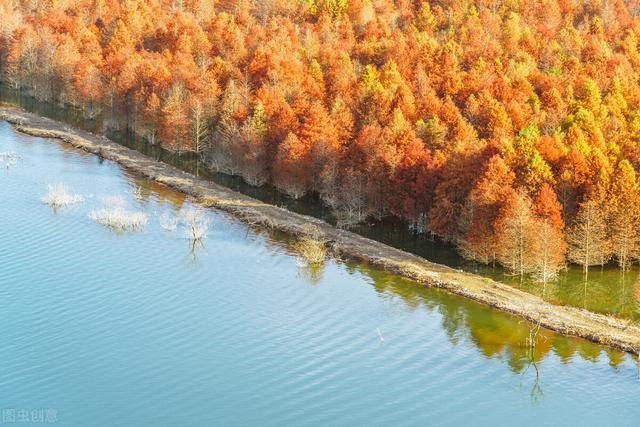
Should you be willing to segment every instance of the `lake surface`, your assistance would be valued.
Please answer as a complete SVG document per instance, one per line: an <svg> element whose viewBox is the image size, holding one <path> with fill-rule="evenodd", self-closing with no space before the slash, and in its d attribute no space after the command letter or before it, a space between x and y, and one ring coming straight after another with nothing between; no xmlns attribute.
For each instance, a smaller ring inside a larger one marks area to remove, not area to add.
<svg viewBox="0 0 640 427"><path fill-rule="evenodd" d="M159 225L162 214L174 215L192 204L181 194L123 171L118 165L71 148L59 142L19 134L0 121L0 152L12 152L20 156L16 166L0 169L0 297L4 304L0 333L0 415L5 418L35 416L33 425L42 425L40 414L59 425L72 426L419 425L547 425L551 424L610 425L636 425L640 415L640 381L636 357L541 329L538 333L524 321L464 299L359 264L328 260L322 268L311 269L298 259L287 237L251 228L222 213L210 210L211 230L201 245L193 245L180 229L168 232ZM147 213L149 221L144 230L134 233L116 233L94 222L88 214L110 196L122 196L131 210ZM85 199L84 203L55 210L41 202L49 184L60 182Z"/></svg>
<svg viewBox="0 0 640 427"><path fill-rule="evenodd" d="M544 286L530 278L511 275L500 267L482 265L462 259L452 247L423 235L417 235L409 231L405 223L391 219L380 222L374 221L355 227L355 232L390 245L419 255L429 260L495 279L539 296L553 303L571 305L640 322L640 271L636 264L624 273L614 264L590 269L587 280L579 266L572 266L561 272L557 278ZM108 109L94 119L87 119L79 110L39 101L0 83L0 101L12 103L35 113L58 120L89 131L107 134L110 139L206 179L211 180L268 203L282 206L299 213L315 216L331 222L333 218L329 209L311 195L299 200L291 199L270 186L256 187L247 184L239 177L212 172L196 157L188 153L180 155L149 144L127 129L122 118L116 116Z"/></svg>

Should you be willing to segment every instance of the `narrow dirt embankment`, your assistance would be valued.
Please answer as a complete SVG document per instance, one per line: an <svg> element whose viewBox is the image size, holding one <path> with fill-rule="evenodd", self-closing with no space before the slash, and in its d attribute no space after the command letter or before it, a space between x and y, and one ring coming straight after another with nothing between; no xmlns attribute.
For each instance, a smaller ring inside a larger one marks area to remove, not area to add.
<svg viewBox="0 0 640 427"><path fill-rule="evenodd" d="M63 123L42 117L11 107L0 107L0 119L12 123L18 131L39 137L56 138L86 151L116 162L129 169L195 198L199 203L228 212L249 223L276 229L294 235L301 235L305 224L312 223L320 228L329 242L330 249L335 256L358 260L390 271L428 286L437 287L519 316L544 327L565 334L581 337L601 344L636 353L640 352L640 327L633 322L591 312L577 308L551 304L538 297L489 279L430 262L420 257L332 226L318 219L291 212L282 208L264 203L209 181L203 180L169 165L154 160L142 154L97 135L71 128Z"/></svg>

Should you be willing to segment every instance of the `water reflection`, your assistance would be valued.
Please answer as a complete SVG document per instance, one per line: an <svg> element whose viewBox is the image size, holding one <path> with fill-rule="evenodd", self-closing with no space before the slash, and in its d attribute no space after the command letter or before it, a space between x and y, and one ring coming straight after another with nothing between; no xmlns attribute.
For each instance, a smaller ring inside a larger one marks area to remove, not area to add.
<svg viewBox="0 0 640 427"><path fill-rule="evenodd" d="M550 355L555 355L565 364L570 363L576 356L595 363L603 355L608 358L610 367L618 367L630 356L623 352L601 346L582 339L561 335L516 317L489 307L440 290L425 287L415 282L363 264L334 260L334 262L343 263L349 274L366 276L381 297L400 297L405 306L411 310L424 310L434 311L440 314L443 329L454 346L459 344L463 339L472 343L484 357L504 360L511 370L518 375L533 370L536 379L535 394L540 394L540 373L537 365ZM261 230L270 237L264 241L267 246L273 246L276 251L284 249L295 256L295 246L292 239L282 233L271 230ZM318 277L324 267L319 266L318 270L312 270L302 264L300 271L315 286L321 281Z"/></svg>
<svg viewBox="0 0 640 427"><path fill-rule="evenodd" d="M139 188L138 198L137 196L138 201L144 202L148 203L154 199L161 199L171 204L177 213L183 206L187 199L184 193L174 191L156 181L150 180L142 177L127 170L123 170L123 174L129 179L132 184L132 188Z"/></svg>
<svg viewBox="0 0 640 427"><path fill-rule="evenodd" d="M539 363L550 354L554 354L564 363L568 363L577 356L590 361L597 361L603 352L607 357L612 368L624 363L626 353L610 349L602 351L603 347L580 339L560 335L518 318L491 308L436 289L427 288L415 282L363 264L333 260L342 264L353 275L362 275L367 277L381 297L400 297L407 308L411 310L426 309L440 314L443 329L452 345L458 345L463 338L472 343L485 358L502 358L515 374L527 374L532 371L535 378L532 395L541 396ZM266 237L261 243L275 252L286 251L298 259L299 274L314 286L322 282L325 264L308 265L296 252L296 240L279 231L246 225L247 235L262 235ZM144 197L160 198L173 205L177 213L187 201L180 194L153 181L137 178L134 183L141 187ZM192 261L197 261L198 251L206 250L204 241L190 243ZM548 292L556 292L562 287L551 283Z"/></svg>
<svg viewBox="0 0 640 427"><path fill-rule="evenodd" d="M530 389L529 394L532 404L539 404L542 400L544 396L543 390L542 390L540 370L538 364L535 360L531 359L525 369L521 374L520 388L526 388L525 383L528 379L530 382L530 377L533 376L533 380ZM533 375L526 375L531 372Z"/></svg>
<svg viewBox="0 0 640 427"><path fill-rule="evenodd" d="M564 363L568 363L577 354L587 360L596 361L601 353L601 346L579 339L563 336L548 330L536 327L527 322L472 302L463 304L452 301L452 297L436 290L424 290L414 289L420 285L415 285L403 291L401 295L405 298L412 293L408 300L408 306L413 308L423 305L432 309L435 305L443 318L443 327L447 332L452 343L456 344L460 336L468 337L485 357L500 357L506 360L512 371L519 373L532 363L540 362L551 352L557 354ZM624 353L610 349L607 353L612 366L618 366L624 359ZM533 335L532 328L538 328ZM394 291L387 287L387 291Z"/></svg>
<svg viewBox="0 0 640 427"><path fill-rule="evenodd" d="M312 285L316 285L321 282L323 278L324 268L324 264L311 264L304 262L299 262L299 271L300 275L308 280Z"/></svg>
<svg viewBox="0 0 640 427"><path fill-rule="evenodd" d="M189 253L189 258L192 264L197 265L199 260L198 258L200 254L203 256L207 253L204 242L201 238L196 240L189 240L189 244L190 248Z"/></svg>

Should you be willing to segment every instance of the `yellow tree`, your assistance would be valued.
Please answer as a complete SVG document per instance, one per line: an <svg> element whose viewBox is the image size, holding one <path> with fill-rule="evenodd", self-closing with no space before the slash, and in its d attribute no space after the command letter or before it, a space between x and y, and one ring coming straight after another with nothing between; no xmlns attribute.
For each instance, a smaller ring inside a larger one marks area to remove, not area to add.
<svg viewBox="0 0 640 427"><path fill-rule="evenodd" d="M625 271L629 268L634 259L637 259L640 252L640 236L638 232L639 206L637 177L633 167L628 160L622 160L618 165L612 181L609 201L611 234L610 238L613 252L621 269Z"/></svg>
<svg viewBox="0 0 640 427"><path fill-rule="evenodd" d="M562 211L562 207L558 200L556 195L550 185L544 184L541 188L534 201L533 208L535 215L535 221L538 232L538 238L537 251L534 255L534 261L533 270L534 275L544 283L557 275L558 271L564 267L567 247L564 232L564 222L561 215Z"/></svg>
<svg viewBox="0 0 640 427"><path fill-rule="evenodd" d="M607 232L607 226L605 213L599 203L594 200L587 200L580 205L575 223L569 230L567 236L568 246L568 256L570 261L579 265L583 266L584 274L588 275L589 267L595 265L601 265L605 263L610 259L611 253L611 247Z"/></svg>
<svg viewBox="0 0 640 427"><path fill-rule="evenodd" d="M162 123L160 136L163 142L174 149L181 150L188 149L190 144L189 136L189 118L186 101L188 94L182 85L174 83L167 97L161 110Z"/></svg>
<svg viewBox="0 0 640 427"><path fill-rule="evenodd" d="M501 214L496 223L497 243L497 257L499 262L509 270L521 276L535 271L535 255L539 250L539 238L530 200L526 195L519 193L514 193L506 202Z"/></svg>

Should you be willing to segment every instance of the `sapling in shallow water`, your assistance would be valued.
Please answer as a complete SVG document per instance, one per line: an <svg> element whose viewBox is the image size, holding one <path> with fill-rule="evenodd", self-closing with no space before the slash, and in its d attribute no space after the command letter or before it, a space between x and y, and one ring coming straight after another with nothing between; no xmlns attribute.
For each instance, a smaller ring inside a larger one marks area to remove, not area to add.
<svg viewBox="0 0 640 427"><path fill-rule="evenodd" d="M185 228L187 236L190 240L197 241L203 239L207 234L209 229L210 221L203 209L196 208L188 208L180 213L180 221Z"/></svg>

